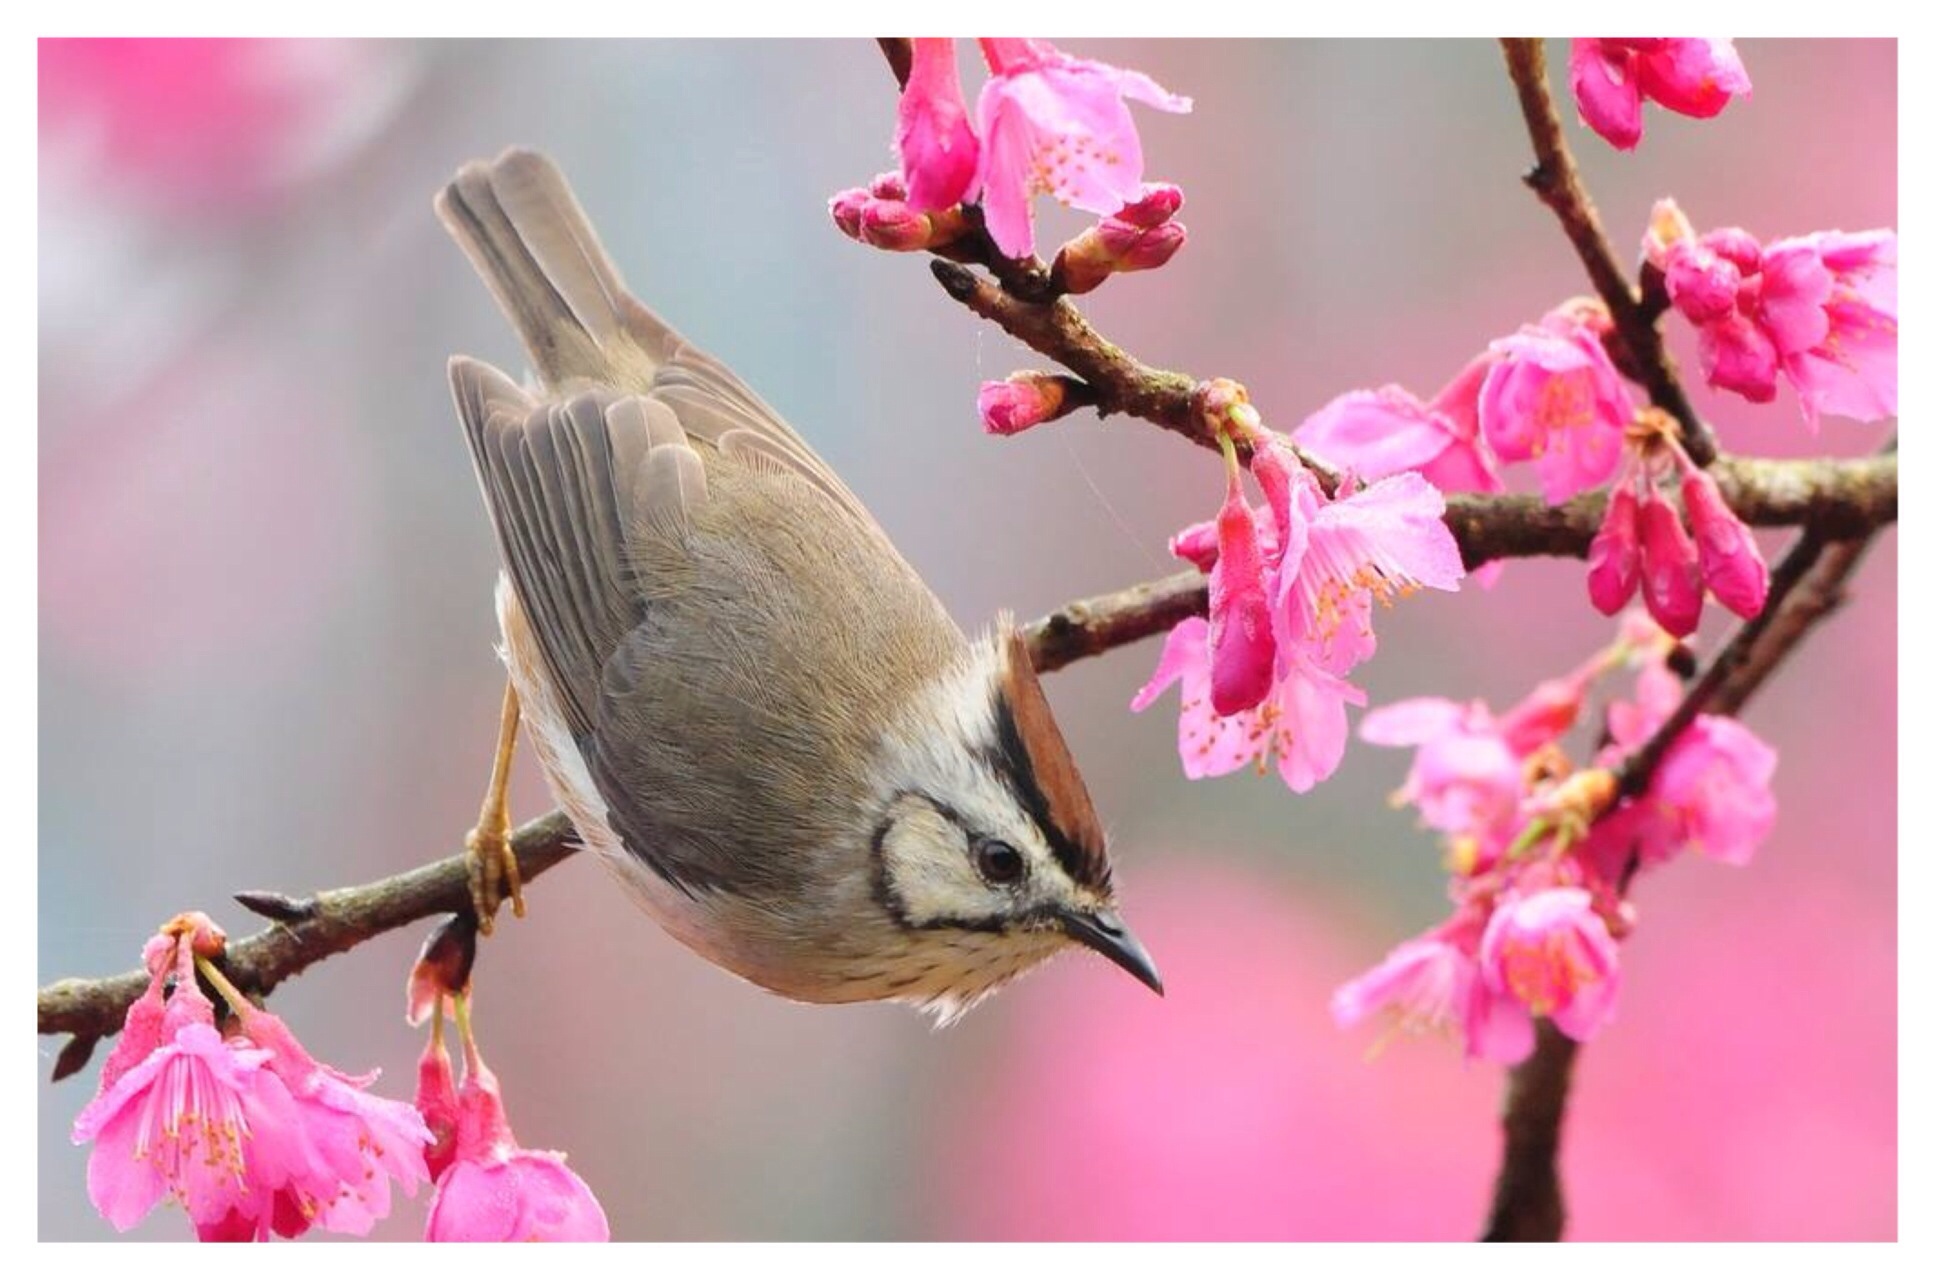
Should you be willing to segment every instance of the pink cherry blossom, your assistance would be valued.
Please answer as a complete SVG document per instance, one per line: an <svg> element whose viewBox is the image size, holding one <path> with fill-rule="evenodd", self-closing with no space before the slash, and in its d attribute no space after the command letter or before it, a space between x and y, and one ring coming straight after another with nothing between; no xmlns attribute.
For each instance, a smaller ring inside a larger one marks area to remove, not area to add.
<svg viewBox="0 0 1936 1272"><path fill-rule="evenodd" d="M1370 482L1404 471L1416 471L1443 492L1492 492L1504 489L1497 462L1478 431L1476 399L1491 358L1476 359L1428 405L1398 385L1344 393L1306 419L1292 436L1303 448L1330 465Z"/></svg>
<svg viewBox="0 0 1936 1272"><path fill-rule="evenodd" d="M1744 230L1726 227L1696 237L1688 220L1671 199L1656 204L1645 241L1646 259L1661 271L1674 308L1696 325L1703 371L1709 383L1759 403L1772 401L1784 376L1795 389L1806 421L1812 429L1824 410L1860 420L1877 420L1896 414L1898 348L1896 235L1891 231L1823 231L1762 246Z"/></svg>
<svg viewBox="0 0 1936 1272"><path fill-rule="evenodd" d="M1348 1028L1377 1013L1386 1013L1406 1029L1462 1034L1479 971L1473 955L1431 935L1400 943L1378 966L1337 989L1331 1000L1331 1012L1338 1025Z"/></svg>
<svg viewBox="0 0 1936 1272"><path fill-rule="evenodd" d="M1497 718L1483 701L1461 703L1441 698L1415 698L1392 703L1368 712L1359 726L1359 737L1374 745L1415 747L1414 761L1393 802L1415 805L1425 826L1468 841L1466 871L1487 869L1500 858L1523 822L1521 803L1526 791L1526 759L1573 727L1588 689L1604 665L1598 657L1564 677L1541 682L1526 698Z"/></svg>
<svg viewBox="0 0 1936 1272"><path fill-rule="evenodd" d="M1486 983L1497 993L1511 997L1536 1016L1549 1016L1561 1031L1578 1041L1588 1041L1613 1014L1621 981L1617 945L1587 891L1578 887L1555 887L1507 897L1499 903L1488 922L1480 944L1479 961Z"/></svg>
<svg viewBox="0 0 1936 1272"><path fill-rule="evenodd" d="M584 1180L568 1167L563 1153L520 1148L510 1129L496 1078L473 1049L468 1053L465 1078L459 1093L453 1160L441 1174L426 1228L426 1240L450 1242L609 1242L609 1225L601 1206Z"/></svg>
<svg viewBox="0 0 1936 1272"><path fill-rule="evenodd" d="M1853 234L1827 231L1770 244L1764 253L1763 274L1771 279L1799 273L1809 280L1798 289L1815 296L1814 265L1818 264L1829 280L1820 301L1821 321L1771 322L1771 331L1782 354L1782 368L1799 395L1805 419L1813 428L1823 410L1866 422L1897 414L1897 290L1896 235L1880 230ZM1775 310L1764 293L1763 312Z"/></svg>
<svg viewBox="0 0 1936 1272"><path fill-rule="evenodd" d="M907 186L906 203L917 213L936 211L959 204L974 179L980 153L959 78L952 38L914 38L909 76L899 104L896 144Z"/></svg>
<svg viewBox="0 0 1936 1272"><path fill-rule="evenodd" d="M288 1094L276 1077L263 1071L270 1054L257 1048L226 1043L212 1025L212 1007L197 992L178 990L170 1000L158 1045L136 1062L121 1069L75 1119L73 1142L94 1144L88 1167L89 1200L116 1229L124 1232L139 1222L166 1193L176 1199L205 1238L266 1235L271 1215L262 1203L304 1158L303 1146L291 1130Z"/></svg>
<svg viewBox="0 0 1936 1272"><path fill-rule="evenodd" d="M979 192L989 234L1004 253L1017 258L1034 250L1031 196L1045 193L1068 205L1106 215L1139 198L1143 175L1142 146L1126 103L1133 99L1167 112L1188 112L1191 100L1170 93L1145 74L1070 55L1041 40L985 39L980 42L993 75L981 91L977 111L983 144L970 192Z"/></svg>
<svg viewBox="0 0 1936 1272"><path fill-rule="evenodd" d="M1522 759L1509 745L1484 702L1459 703L1440 698L1417 698L1393 703L1368 712L1360 724L1359 737L1372 745L1416 747L1416 754L1404 783L1392 799L1415 806L1424 825L1449 835L1480 835L1513 819L1523 790Z"/></svg>
<svg viewBox="0 0 1936 1272"><path fill-rule="evenodd" d="M1603 349L1597 323L1564 307L1547 315L1541 323L1491 343L1496 360L1486 373L1478 398L1478 421L1492 452L1505 462L1531 461L1537 470L1547 502L1557 504L1608 480L1620 458L1625 430L1636 410L1624 382Z"/></svg>
<svg viewBox="0 0 1936 1272"><path fill-rule="evenodd" d="M1697 626L1703 605L1704 585L1698 552L1673 505L1656 494L1640 503L1638 522L1641 559L1641 590L1649 611L1664 630L1676 636L1688 636Z"/></svg>
<svg viewBox="0 0 1936 1272"><path fill-rule="evenodd" d="M1517 1063L1529 1056L1535 1043L1531 1015L1521 1003L1497 993L1480 973L1473 947L1473 926L1469 917L1461 914L1439 929L1396 946L1380 964L1334 991L1330 1010L1339 1027L1351 1027L1378 1013L1407 1030L1442 1032L1461 1039L1468 1057Z"/></svg>
<svg viewBox="0 0 1936 1272"><path fill-rule="evenodd" d="M1265 559L1254 514L1244 496L1239 468L1233 462L1229 474L1225 501L1217 519L1217 559L1208 576L1209 642L1212 708L1225 717L1257 706L1271 689L1276 651L1265 572Z"/></svg>
<svg viewBox="0 0 1936 1272"><path fill-rule="evenodd" d="M1648 791L1645 820L1638 826L1644 863L1657 865L1685 847L1729 864L1746 865L1773 826L1777 807L1771 784L1777 761L1777 753L1737 719L1703 714L1696 717L1666 753Z"/></svg>
<svg viewBox="0 0 1936 1272"><path fill-rule="evenodd" d="M1730 39L1595 39L1581 38L1573 40L1569 62L1570 78L1582 121L1618 149L1631 150L1642 136L1641 100L1650 99L1675 112L1703 119L1717 115L1733 98L1750 96L1752 86Z"/></svg>
<svg viewBox="0 0 1936 1272"><path fill-rule="evenodd" d="M1444 521L1444 499L1438 490L1416 472L1389 477L1334 501L1320 504L1314 485L1302 496L1302 507L1311 509L1303 527L1304 549L1300 555L1287 548L1275 583L1278 641L1298 646L1317 666L1340 676L1376 650L1370 610L1374 600L1386 604L1421 587L1455 591L1465 571L1458 547Z"/></svg>
<svg viewBox="0 0 1936 1272"><path fill-rule="evenodd" d="M1190 618L1171 630L1153 677L1132 700L1132 710L1143 711L1172 684L1181 683L1178 748L1185 774L1192 779L1223 775L1254 763L1260 771L1274 757L1281 777L1293 791L1306 792L1337 769L1348 737L1345 705L1364 705L1364 692L1281 646L1271 691L1256 708L1227 716L1217 714L1210 700L1209 624L1201 618Z"/></svg>
<svg viewBox="0 0 1936 1272"><path fill-rule="evenodd" d="M282 1190L290 1211L331 1231L364 1235L390 1211L390 1180L394 1179L410 1196L428 1176L424 1153L432 1138L417 1110L407 1103L369 1095L365 1089L375 1081L377 1073L352 1078L312 1059L280 1017L242 1001L239 1011L242 1036L269 1054L267 1069L282 1081L293 1102L295 1121L309 1144L314 1170L292 1176Z"/></svg>
<svg viewBox="0 0 1936 1272"><path fill-rule="evenodd" d="M1744 619L1759 614L1766 601L1770 574L1754 537L1728 505L1711 475L1690 464L1682 476L1682 493L1706 585L1721 603Z"/></svg>
<svg viewBox="0 0 1936 1272"><path fill-rule="evenodd" d="M214 1009L197 986L198 955L220 953L223 935L204 915L189 912L170 922L143 953L153 979L127 1016L128 1027L103 1069L100 1092L75 1122L74 1140L96 1145L89 1164L90 1195L105 1217L120 1230L133 1226L166 1191L183 1205L202 1240L254 1240L298 1235L313 1225L362 1234L389 1210L389 1177L398 1178L409 1192L424 1175L423 1149L429 1138L413 1108L362 1093L372 1078L348 1079L312 1060L281 1021L241 996L210 961L198 967L238 1014L236 1036L225 1040L214 1028ZM174 989L163 1004L163 989L172 975Z"/></svg>

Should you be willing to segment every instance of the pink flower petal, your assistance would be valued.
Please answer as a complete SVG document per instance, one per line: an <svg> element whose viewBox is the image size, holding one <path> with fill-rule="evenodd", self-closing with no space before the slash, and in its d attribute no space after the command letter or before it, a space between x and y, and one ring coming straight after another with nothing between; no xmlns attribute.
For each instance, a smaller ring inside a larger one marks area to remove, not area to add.
<svg viewBox="0 0 1936 1272"><path fill-rule="evenodd" d="M1635 413L1633 401L1592 327L1563 311L1556 311L1540 324L1492 343L1498 361L1488 370L1479 395L1478 414L1483 437L1500 460L1534 462L1548 503L1557 504L1605 482L1612 474L1621 454L1625 429Z"/></svg>
<svg viewBox="0 0 1936 1272"><path fill-rule="evenodd" d="M1707 587L1722 604L1745 619L1756 616L1765 605L1770 575L1754 537L1726 503L1712 477L1698 469L1690 469L1683 475L1682 492Z"/></svg>
<svg viewBox="0 0 1936 1272"><path fill-rule="evenodd" d="M1500 902L1488 922L1478 950L1481 970L1488 987L1519 1002L1535 1015L1548 1015L1568 1036L1581 1041L1591 1038L1612 1016L1621 979L1617 947L1603 919L1594 911L1591 896L1579 887L1558 887L1510 896Z"/></svg>
<svg viewBox="0 0 1936 1272"><path fill-rule="evenodd" d="M1217 520L1218 558L1209 575L1209 646L1211 662L1211 702L1216 713L1227 716L1257 706L1270 690L1276 651L1261 547L1255 518L1244 496L1238 471L1231 471L1225 501Z"/></svg>
<svg viewBox="0 0 1936 1272"><path fill-rule="evenodd" d="M899 104L896 142L907 183L906 203L916 212L925 213L951 207L960 202L973 181L981 155L961 88L952 39L942 38L914 38L910 75Z"/></svg>
<svg viewBox="0 0 1936 1272"><path fill-rule="evenodd" d="M1417 473L1401 473L1316 509L1309 521L1305 551L1294 564L1288 555L1277 579L1278 643L1293 643L1325 670L1340 675L1375 651L1376 641L1369 621L1373 599L1385 604L1422 586L1454 591L1465 572L1458 547L1444 523L1444 499L1438 490Z"/></svg>
<svg viewBox="0 0 1936 1272"><path fill-rule="evenodd" d="M1034 249L1029 197L1046 192L1064 204L1107 215L1142 196L1143 160L1140 139L1125 101L1131 98L1173 113L1189 111L1190 100L1167 93L1145 75L1062 53L1043 41L983 40L994 74L981 91L977 109L984 143L971 189L980 191L989 234L1005 254L1021 257Z"/></svg>
<svg viewBox="0 0 1936 1272"><path fill-rule="evenodd" d="M1454 441L1450 432L1419 399L1399 386L1388 385L1375 390L1360 390L1344 393L1307 418L1293 435L1299 445L1332 467L1353 472L1366 481L1421 467L1433 461Z"/></svg>
<svg viewBox="0 0 1936 1272"><path fill-rule="evenodd" d="M1656 496L1642 503L1639 510L1639 534L1641 546L1641 587L1649 612L1666 632L1684 638L1697 627L1703 604L1704 587L1697 550L1672 504Z"/></svg>
<svg viewBox="0 0 1936 1272"><path fill-rule="evenodd" d="M1750 97L1752 85L1731 39L1663 39L1657 49L1640 56L1637 77L1641 92L1667 109L1696 118L1709 118L1719 114L1734 97Z"/></svg>
<svg viewBox="0 0 1936 1272"><path fill-rule="evenodd" d="M1636 78L1636 58L1630 51L1615 47L1602 39L1575 38L1569 53L1569 77L1582 122L1620 150L1632 150L1642 136L1640 88Z"/></svg>
<svg viewBox="0 0 1936 1272"><path fill-rule="evenodd" d="M1618 613L1632 597L1640 582L1639 503L1629 484L1623 482L1612 491L1601 525L1589 547L1587 581L1589 597L1596 609L1608 616Z"/></svg>

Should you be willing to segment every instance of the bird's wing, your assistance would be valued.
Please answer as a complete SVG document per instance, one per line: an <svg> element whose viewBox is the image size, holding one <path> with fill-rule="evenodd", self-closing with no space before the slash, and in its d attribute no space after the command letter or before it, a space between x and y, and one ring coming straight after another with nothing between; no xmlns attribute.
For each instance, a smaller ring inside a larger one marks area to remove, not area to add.
<svg viewBox="0 0 1936 1272"><path fill-rule="evenodd" d="M574 737L590 733L605 662L644 614L644 591L637 573L636 536L685 525L708 498L705 468L670 407L647 397L592 391L552 404L537 401L502 374L480 362L458 357L449 367L453 392L507 571L526 612Z"/></svg>

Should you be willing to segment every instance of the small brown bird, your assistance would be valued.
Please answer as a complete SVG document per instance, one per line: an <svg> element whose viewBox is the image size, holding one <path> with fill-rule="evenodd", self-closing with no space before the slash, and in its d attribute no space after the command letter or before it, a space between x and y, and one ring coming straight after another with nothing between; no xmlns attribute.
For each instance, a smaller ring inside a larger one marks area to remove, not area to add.
<svg viewBox="0 0 1936 1272"><path fill-rule="evenodd" d="M585 841L669 933L705 958L778 994L808 1002L907 1000L946 1020L1072 942L1093 948L1160 993L1156 968L1117 914L1104 832L1017 633L1004 618L990 635L967 639L857 499L800 436L725 366L691 346L629 293L556 167L537 153L518 150L462 168L435 206L521 337L543 387L530 391L485 364L457 357L449 378L504 563L497 606L510 681L497 766L474 845L481 916L496 908L501 870L518 900L502 793L520 710L552 791Z"/></svg>

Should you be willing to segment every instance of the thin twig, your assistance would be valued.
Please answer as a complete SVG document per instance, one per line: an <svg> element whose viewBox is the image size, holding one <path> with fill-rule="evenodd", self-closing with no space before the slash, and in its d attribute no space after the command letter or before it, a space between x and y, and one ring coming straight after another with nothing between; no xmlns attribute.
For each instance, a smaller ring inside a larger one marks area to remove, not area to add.
<svg viewBox="0 0 1936 1272"><path fill-rule="evenodd" d="M377 882L320 892L301 903L310 916L291 922L280 922L228 945L222 968L244 992L264 996L282 982L322 960L347 951L376 936L436 914L455 912L471 906L467 855L460 853ZM148 973L137 971L99 979L66 979L40 989L38 996L38 1031L42 1034L70 1033L80 1038L97 1039L117 1033L128 1007L148 985ZM565 814L554 811L519 828L510 839L524 880L528 882L569 856L577 838Z"/></svg>
<svg viewBox="0 0 1936 1272"><path fill-rule="evenodd" d="M1696 463L1706 467L1719 454L1713 436L1688 400L1655 322L1659 311L1649 312L1617 259L1568 146L1547 77L1543 39L1501 39L1501 45L1536 157L1535 166L1523 176L1527 185L1554 212L1612 318L1618 339L1614 357L1644 385L1653 404L1673 415L1681 427L1683 447Z"/></svg>
<svg viewBox="0 0 1936 1272"><path fill-rule="evenodd" d="M906 37L879 37L876 41L900 89L905 90L911 73L913 53L912 40Z"/></svg>
<svg viewBox="0 0 1936 1272"><path fill-rule="evenodd" d="M1643 793L1664 752L1699 713L1733 715L1742 709L1777 666L1795 650L1809 632L1840 605L1848 581L1880 528L1834 543L1817 530L1805 530L1771 574L1768 600L1761 614L1741 626L1683 698L1678 708L1625 763L1619 776L1622 795ZM1504 1147L1484 1240L1558 1240L1564 1231L1565 1209L1557 1158L1572 1070L1580 1047L1549 1023L1542 1020L1533 1054L1510 1072L1502 1119Z"/></svg>

